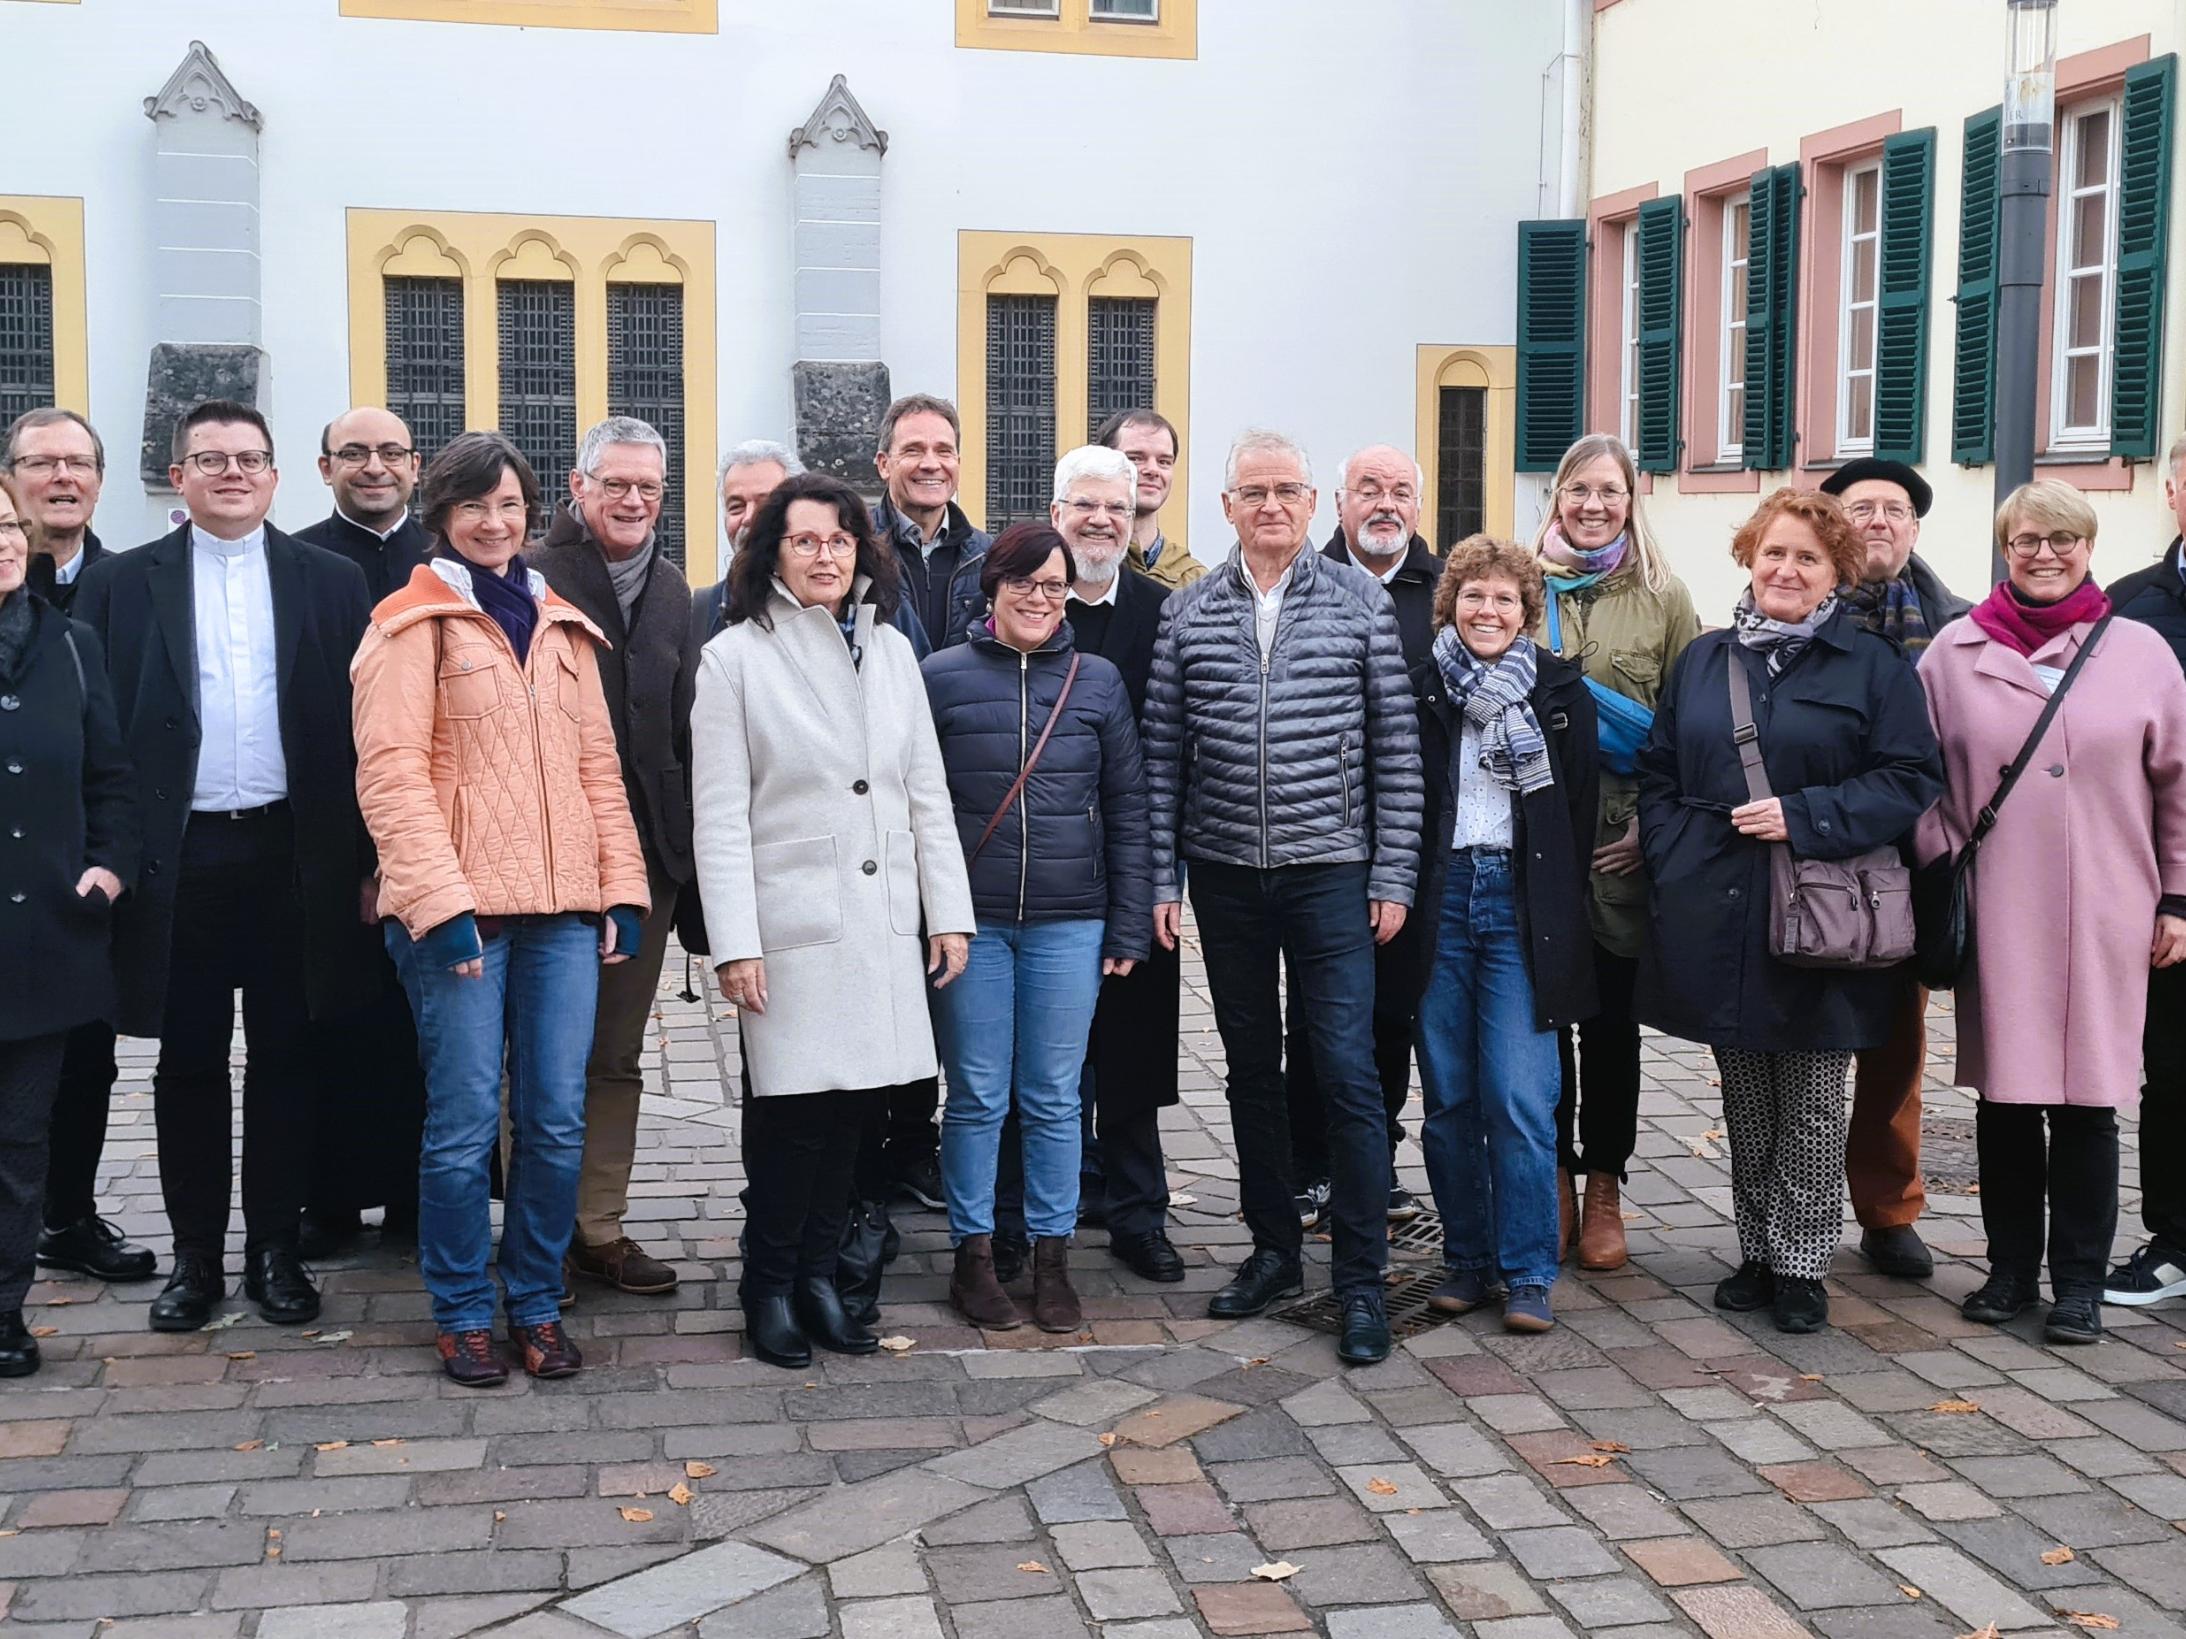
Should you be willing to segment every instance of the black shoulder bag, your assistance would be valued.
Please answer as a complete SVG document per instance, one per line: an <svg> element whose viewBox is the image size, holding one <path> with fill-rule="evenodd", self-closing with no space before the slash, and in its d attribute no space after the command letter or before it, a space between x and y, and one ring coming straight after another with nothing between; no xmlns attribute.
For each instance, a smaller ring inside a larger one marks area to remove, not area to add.
<svg viewBox="0 0 2186 1639"><path fill-rule="evenodd" d="M2099 644L2113 616L2105 615L2094 625L2050 697L2012 764L2002 770L2000 781L1961 848L1919 868L1913 873L1913 896L1916 931L1914 966L1919 982L1931 990L1949 990L1957 984L1973 954L1975 937L1971 895L1972 874L1979 848L1995 826L2001 806L2033 758L2075 679Z"/></svg>

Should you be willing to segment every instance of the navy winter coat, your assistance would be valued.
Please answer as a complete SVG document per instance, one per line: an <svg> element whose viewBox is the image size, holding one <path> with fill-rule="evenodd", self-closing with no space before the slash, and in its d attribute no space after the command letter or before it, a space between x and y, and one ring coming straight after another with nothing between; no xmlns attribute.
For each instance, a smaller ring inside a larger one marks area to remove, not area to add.
<svg viewBox="0 0 2186 1639"><path fill-rule="evenodd" d="M2118 616L2148 625L2161 635L2180 659L2186 664L2186 580L2180 575L2181 540L2177 536L2158 562L2121 578L2106 590Z"/></svg>
<svg viewBox="0 0 2186 1639"><path fill-rule="evenodd" d="M1901 842L1943 791L1942 764L1918 675L1894 642L1864 630L1841 608L1779 678L1770 679L1762 658L1725 629L1702 634L1676 660L1639 761L1641 841L1653 886L1651 952L1643 971L1637 1011L1642 1021L1687 1040L1760 1052L1859 1050L1885 1041L1906 980L1898 970L1849 971L1789 966L1769 953L1769 846L1738 834L1728 814L1749 800L1731 724L1727 665L1748 666L1756 727L1772 792L1781 799L1792 851L1813 859L1840 859Z"/></svg>
<svg viewBox="0 0 2186 1639"><path fill-rule="evenodd" d="M1121 672L1101 656L1084 654L1066 706L1022 792L975 861L970 857L1054 710L1073 652L1072 630L1066 621L1040 650L1028 655L1006 645L975 623L966 641L937 652L922 664L979 920L1011 924L1076 919L1105 919L1104 958L1142 960L1150 949L1152 921L1144 770L1131 707Z"/></svg>

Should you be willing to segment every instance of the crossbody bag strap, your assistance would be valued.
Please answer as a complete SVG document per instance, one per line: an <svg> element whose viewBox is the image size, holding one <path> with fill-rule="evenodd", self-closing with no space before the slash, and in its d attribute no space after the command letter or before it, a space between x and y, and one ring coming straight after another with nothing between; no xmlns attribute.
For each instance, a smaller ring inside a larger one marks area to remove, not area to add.
<svg viewBox="0 0 2186 1639"><path fill-rule="evenodd" d="M969 858L975 861L1010 810L1018 800L1046 745L1062 713L1081 663L1082 656L1074 651L1056 701L1020 772L986 826Z"/></svg>
<svg viewBox="0 0 2186 1639"><path fill-rule="evenodd" d="M1750 681L1740 655L1734 645L1726 648L1729 688L1734 735L1750 802L1769 801L1774 795L1768 780L1753 716Z"/></svg>
<svg viewBox="0 0 2186 1639"><path fill-rule="evenodd" d="M2114 616L2106 614L2093 627L2046 703L2034 727L2011 764L2003 770L1999 785L1979 814L1965 847L1970 850L1984 840L1996 823L2001 805L2028 766L2061 706L2068 691L2097 646Z"/></svg>

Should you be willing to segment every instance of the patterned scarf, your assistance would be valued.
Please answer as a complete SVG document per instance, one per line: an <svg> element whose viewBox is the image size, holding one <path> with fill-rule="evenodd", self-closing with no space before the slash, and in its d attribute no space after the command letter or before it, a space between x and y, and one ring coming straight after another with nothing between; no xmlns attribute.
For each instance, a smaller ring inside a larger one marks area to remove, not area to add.
<svg viewBox="0 0 2186 1639"><path fill-rule="evenodd" d="M1522 795L1553 785L1548 747L1529 699L1537 678L1537 649L1532 640L1521 635L1494 662L1484 662L1469 653L1454 627L1444 627L1436 636L1432 651L1439 671L1468 724L1478 732L1481 746L1480 767L1499 787Z"/></svg>
<svg viewBox="0 0 2186 1639"><path fill-rule="evenodd" d="M1844 591L1842 596L1857 621L1867 630L1895 640L1908 655L1915 655L1929 644L1933 637L1913 586L1902 576L1888 580L1863 582Z"/></svg>
<svg viewBox="0 0 2186 1639"><path fill-rule="evenodd" d="M1621 566L1628 550L1629 536L1624 532L1601 548L1588 550L1573 547L1562 533L1560 525L1552 522L1542 542L1541 555L1553 569L1546 578L1551 594L1567 594L1598 584Z"/></svg>
<svg viewBox="0 0 2186 1639"><path fill-rule="evenodd" d="M1777 677L1797 659L1825 623L1835 614L1839 606L1838 592L1831 591L1803 621L1794 623L1775 620L1758 612L1750 590L1742 594L1733 615L1732 624L1740 645L1764 652L1769 676Z"/></svg>

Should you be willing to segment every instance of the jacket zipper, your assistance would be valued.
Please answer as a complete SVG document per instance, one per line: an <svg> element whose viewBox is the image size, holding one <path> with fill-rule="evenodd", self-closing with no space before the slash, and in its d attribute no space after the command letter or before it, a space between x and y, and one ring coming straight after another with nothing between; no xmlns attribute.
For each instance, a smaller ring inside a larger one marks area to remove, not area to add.
<svg viewBox="0 0 2186 1639"><path fill-rule="evenodd" d="M541 831L550 894L559 905L558 878L554 865L552 831L549 812L547 775L544 765L543 740L539 717L539 698L536 683L536 664L539 652L537 637L543 634L546 623L541 620L541 631L535 634L524 665L525 680L531 703L531 728L533 739L535 767L539 784ZM608 907L602 903L603 921ZM511 659L516 658L510 644ZM502 638L506 645L508 640L504 632Z"/></svg>
<svg viewBox="0 0 2186 1639"><path fill-rule="evenodd" d="M1024 922L1029 864L1029 811L1030 787L1028 778L1020 793L1019 808L1021 835L1019 887L1017 903L1017 922ZM1019 751L1020 775L1024 774L1027 754L1027 732L1029 720L1029 655L1020 651L1020 696Z"/></svg>
<svg viewBox="0 0 2186 1639"><path fill-rule="evenodd" d="M1279 615L1277 626L1261 655L1258 739L1260 832L1260 869L1271 869L1271 853L1269 837L1268 783L1269 779L1267 725L1272 654L1279 631Z"/></svg>
<svg viewBox="0 0 2186 1639"><path fill-rule="evenodd" d="M1351 738L1346 734L1340 737L1339 750L1339 763L1343 800L1343 812L1344 824L1347 831L1353 822L1353 803L1348 761Z"/></svg>

